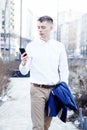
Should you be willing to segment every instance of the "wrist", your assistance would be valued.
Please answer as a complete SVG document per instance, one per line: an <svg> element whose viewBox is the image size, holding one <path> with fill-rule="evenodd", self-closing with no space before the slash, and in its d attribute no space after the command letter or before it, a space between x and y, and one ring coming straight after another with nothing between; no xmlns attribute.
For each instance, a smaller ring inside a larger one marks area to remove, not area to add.
<svg viewBox="0 0 87 130"><path fill-rule="evenodd" d="M22 66L25 66L26 64L27 63L21 62Z"/></svg>

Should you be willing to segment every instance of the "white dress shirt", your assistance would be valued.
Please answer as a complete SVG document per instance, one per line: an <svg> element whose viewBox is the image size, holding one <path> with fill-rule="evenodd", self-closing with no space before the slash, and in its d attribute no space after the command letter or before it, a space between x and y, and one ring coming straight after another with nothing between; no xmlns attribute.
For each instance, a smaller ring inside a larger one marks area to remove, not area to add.
<svg viewBox="0 0 87 130"><path fill-rule="evenodd" d="M63 81L67 83L68 83L68 74L69 76L68 66L67 57L64 45L61 43L53 39L51 39L47 42L44 41L39 39L39 40L34 41L28 44L26 48L26 52L27 52L29 58L27 64L24 66L23 67L21 63L19 67L20 72L24 75L28 73L30 70L30 79L31 83L41 84L48 85L52 85L56 84L61 81Z"/></svg>

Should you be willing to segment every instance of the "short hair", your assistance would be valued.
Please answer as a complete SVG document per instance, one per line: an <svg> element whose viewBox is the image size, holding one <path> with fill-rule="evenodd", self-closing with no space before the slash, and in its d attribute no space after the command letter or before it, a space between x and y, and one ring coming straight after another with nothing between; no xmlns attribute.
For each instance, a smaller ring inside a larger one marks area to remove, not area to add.
<svg viewBox="0 0 87 130"><path fill-rule="evenodd" d="M53 19L49 16L45 16L47 15L40 17L39 17L37 21L42 22L48 21L46 22L53 24Z"/></svg>

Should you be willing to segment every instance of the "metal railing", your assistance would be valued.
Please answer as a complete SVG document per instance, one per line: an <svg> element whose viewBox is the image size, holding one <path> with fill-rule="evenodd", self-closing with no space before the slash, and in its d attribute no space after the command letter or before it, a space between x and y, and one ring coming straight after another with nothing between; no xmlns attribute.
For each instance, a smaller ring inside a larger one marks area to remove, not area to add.
<svg viewBox="0 0 87 130"><path fill-rule="evenodd" d="M87 130L87 116L84 116L83 118L82 113L82 108L79 108L79 116L80 126L81 130Z"/></svg>

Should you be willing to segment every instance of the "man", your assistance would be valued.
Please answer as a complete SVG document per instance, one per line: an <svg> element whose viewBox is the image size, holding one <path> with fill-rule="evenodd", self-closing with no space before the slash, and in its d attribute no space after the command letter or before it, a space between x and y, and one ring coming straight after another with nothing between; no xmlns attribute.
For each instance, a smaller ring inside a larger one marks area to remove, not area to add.
<svg viewBox="0 0 87 130"><path fill-rule="evenodd" d="M61 43L51 38L51 32L53 28L53 20L51 17L47 16L41 16L37 21L37 26L40 37L38 40L33 41L27 45L26 50L27 56L24 57L25 53L22 54L21 57L22 60L20 65L19 68L22 74L27 74L30 69L30 73L31 91L30 90L31 98L31 115L33 126L32 130L48 130L49 127L52 119L52 117L47 117L45 113L45 105L47 100L49 96L49 94L52 88L55 87L56 84L62 81L68 83L68 75L69 73L68 68L67 57L64 45Z"/></svg>

